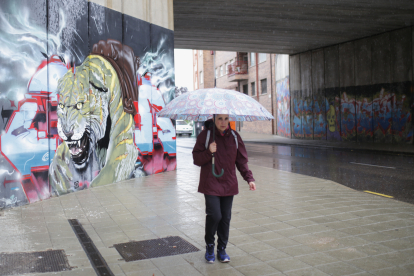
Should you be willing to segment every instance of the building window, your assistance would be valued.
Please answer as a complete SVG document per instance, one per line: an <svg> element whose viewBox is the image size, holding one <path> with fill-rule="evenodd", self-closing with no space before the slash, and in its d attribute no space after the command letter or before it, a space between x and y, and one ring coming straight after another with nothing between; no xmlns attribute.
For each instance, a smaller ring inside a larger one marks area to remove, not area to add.
<svg viewBox="0 0 414 276"><path fill-rule="evenodd" d="M226 63L225 65L226 69L225 67L226 73L227 76L229 72L228 66L229 68L229 63Z"/></svg>
<svg viewBox="0 0 414 276"><path fill-rule="evenodd" d="M259 82L261 82L261 94L266 94L267 92L267 79L263 79Z"/></svg>
<svg viewBox="0 0 414 276"><path fill-rule="evenodd" d="M197 76L195 78L195 89L198 89L198 85Z"/></svg>
<svg viewBox="0 0 414 276"><path fill-rule="evenodd" d="M255 82L252 82L251 84L251 88L252 94L250 95L255 96L256 95L255 86Z"/></svg>
<svg viewBox="0 0 414 276"><path fill-rule="evenodd" d="M199 51L199 55L201 58L202 54L203 51Z"/></svg>
<svg viewBox="0 0 414 276"><path fill-rule="evenodd" d="M200 84L203 84L203 73L204 72L200 71L200 76L199 74L200 78Z"/></svg>
<svg viewBox="0 0 414 276"><path fill-rule="evenodd" d="M243 93L247 95L248 95L248 84L244 84L246 85L243 85Z"/></svg>
<svg viewBox="0 0 414 276"><path fill-rule="evenodd" d="M218 68L215 68L215 78L219 77L218 76Z"/></svg>
<svg viewBox="0 0 414 276"><path fill-rule="evenodd" d="M261 63L266 61L267 55L266 53L259 53L258 56L258 62Z"/></svg>
<svg viewBox="0 0 414 276"><path fill-rule="evenodd" d="M254 66L256 63L255 57L255 53L250 53L250 66Z"/></svg>
<svg viewBox="0 0 414 276"><path fill-rule="evenodd" d="M224 65L221 65L220 68L220 76L223 76L224 74Z"/></svg>

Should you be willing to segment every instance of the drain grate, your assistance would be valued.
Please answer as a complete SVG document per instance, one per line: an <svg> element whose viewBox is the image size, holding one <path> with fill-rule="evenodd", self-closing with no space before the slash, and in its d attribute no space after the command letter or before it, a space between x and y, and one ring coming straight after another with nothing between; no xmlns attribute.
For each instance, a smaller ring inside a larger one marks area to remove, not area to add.
<svg viewBox="0 0 414 276"><path fill-rule="evenodd" d="M182 254L200 251L199 249L183 239L178 236L171 236L169 237L149 240L128 242L126 243L115 244L114 246L126 262L140 260L169 256Z"/></svg>
<svg viewBox="0 0 414 276"><path fill-rule="evenodd" d="M99 276L113 276L113 274L106 262L92 241L87 233L82 226L80 222L76 219L68 219L69 222L72 228L79 240L95 271Z"/></svg>
<svg viewBox="0 0 414 276"><path fill-rule="evenodd" d="M39 273L54 272L67 271L72 269L69 265L67 257L64 252L64 250L47 250L49 251L31 252L5 253L0 253L0 275L18 275L28 273Z"/></svg>

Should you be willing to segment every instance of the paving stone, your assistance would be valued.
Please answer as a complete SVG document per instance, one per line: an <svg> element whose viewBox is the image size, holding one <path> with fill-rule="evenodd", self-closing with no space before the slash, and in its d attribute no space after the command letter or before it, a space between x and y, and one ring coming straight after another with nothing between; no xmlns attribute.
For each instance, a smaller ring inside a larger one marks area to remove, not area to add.
<svg viewBox="0 0 414 276"><path fill-rule="evenodd" d="M284 275L289 276L325 276L329 275L315 268L305 268L307 269L302 269L291 271L285 272Z"/></svg>
<svg viewBox="0 0 414 276"><path fill-rule="evenodd" d="M355 274L359 272L363 272L362 270L355 267L349 264L342 262L336 262L338 263L334 263L318 266L317 268L325 273L329 275L335 276L346 275Z"/></svg>
<svg viewBox="0 0 414 276"><path fill-rule="evenodd" d="M366 258L361 258L348 261L346 262L356 267L366 271L373 272L371 271L387 268L394 266L393 265L385 261L376 259L378 258L373 257L370 257Z"/></svg>
<svg viewBox="0 0 414 276"><path fill-rule="evenodd" d="M279 271L265 263L256 263L249 265L236 267L236 271L237 270L243 274L241 275L250 276L256 276L269 275L277 273L279 273Z"/></svg>
<svg viewBox="0 0 414 276"><path fill-rule="evenodd" d="M300 256L296 257L296 259L297 259L312 266L316 266L326 264L337 262L339 261L339 260L329 255L329 252L325 253L316 253Z"/></svg>
<svg viewBox="0 0 414 276"><path fill-rule="evenodd" d="M307 264L295 258L284 258L286 259L274 260L266 262L269 265L285 274L287 272L300 269L310 268L311 267Z"/></svg>

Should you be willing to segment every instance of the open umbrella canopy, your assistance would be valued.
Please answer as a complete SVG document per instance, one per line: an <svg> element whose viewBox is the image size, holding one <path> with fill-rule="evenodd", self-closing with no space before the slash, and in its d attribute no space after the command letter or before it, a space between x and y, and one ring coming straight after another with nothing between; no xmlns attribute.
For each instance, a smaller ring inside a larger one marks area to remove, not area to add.
<svg viewBox="0 0 414 276"><path fill-rule="evenodd" d="M205 121L212 118L213 114L229 114L230 121L246 121L269 120L275 119L262 105L253 98L237 91L217 88L209 88L207 89L201 89L183 94L173 100L157 114L160 117L166 117L171 119L201 121Z"/></svg>

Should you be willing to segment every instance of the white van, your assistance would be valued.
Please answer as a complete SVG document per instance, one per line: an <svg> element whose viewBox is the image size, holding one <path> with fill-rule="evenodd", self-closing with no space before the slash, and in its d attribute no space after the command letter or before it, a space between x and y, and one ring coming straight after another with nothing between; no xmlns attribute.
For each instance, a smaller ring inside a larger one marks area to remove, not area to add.
<svg viewBox="0 0 414 276"><path fill-rule="evenodd" d="M185 122L184 120L176 120L176 132L177 136L183 134L189 134L187 135L191 136L193 131L193 127Z"/></svg>

